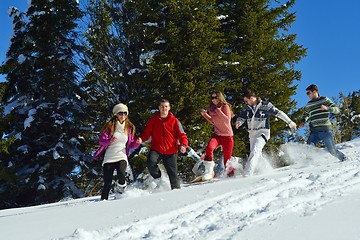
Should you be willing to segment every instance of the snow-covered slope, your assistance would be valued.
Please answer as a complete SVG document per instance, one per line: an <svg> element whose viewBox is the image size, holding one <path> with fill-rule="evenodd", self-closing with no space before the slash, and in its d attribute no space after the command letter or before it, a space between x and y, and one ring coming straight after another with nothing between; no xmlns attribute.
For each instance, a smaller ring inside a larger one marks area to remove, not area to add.
<svg viewBox="0 0 360 240"><path fill-rule="evenodd" d="M290 166L276 169L265 174L244 178L238 175L234 178L227 178L208 184L184 187L180 190L152 192L131 188L120 199L107 201L98 201L99 197L86 198L25 208L2 210L0 214L0 225L1 239L21 240L40 239L82 239L90 240L113 239L247 239L255 240L324 239L360 239L360 231L357 222L360 211L360 138L337 146L352 159L345 162L340 162L326 151L305 145L294 143L285 144L282 148L283 155L289 160Z"/></svg>

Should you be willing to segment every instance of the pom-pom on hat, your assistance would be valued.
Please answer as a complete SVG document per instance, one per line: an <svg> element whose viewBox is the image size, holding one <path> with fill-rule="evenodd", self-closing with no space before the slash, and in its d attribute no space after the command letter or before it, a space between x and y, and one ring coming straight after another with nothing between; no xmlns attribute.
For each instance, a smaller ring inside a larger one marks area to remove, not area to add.
<svg viewBox="0 0 360 240"><path fill-rule="evenodd" d="M120 112L127 112L125 113L129 114L128 109L128 107L124 104L120 103L116 105L113 107L113 115L115 115Z"/></svg>

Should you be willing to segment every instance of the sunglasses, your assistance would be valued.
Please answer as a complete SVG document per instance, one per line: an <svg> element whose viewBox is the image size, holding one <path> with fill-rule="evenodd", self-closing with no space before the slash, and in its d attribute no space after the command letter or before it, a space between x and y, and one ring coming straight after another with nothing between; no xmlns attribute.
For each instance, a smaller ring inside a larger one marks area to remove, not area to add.
<svg viewBox="0 0 360 240"><path fill-rule="evenodd" d="M121 115L127 115L127 112L119 112L116 114Z"/></svg>
<svg viewBox="0 0 360 240"><path fill-rule="evenodd" d="M309 95L310 95L311 91L307 91L306 94Z"/></svg>
<svg viewBox="0 0 360 240"><path fill-rule="evenodd" d="M217 96L211 96L211 99L217 99L219 97Z"/></svg>

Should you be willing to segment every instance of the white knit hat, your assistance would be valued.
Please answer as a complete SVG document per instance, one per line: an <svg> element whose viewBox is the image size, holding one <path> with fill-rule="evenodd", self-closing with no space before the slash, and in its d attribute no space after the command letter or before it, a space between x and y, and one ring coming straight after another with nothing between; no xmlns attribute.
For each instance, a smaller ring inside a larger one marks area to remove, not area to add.
<svg viewBox="0 0 360 240"><path fill-rule="evenodd" d="M116 105L113 108L113 115L115 115L120 112L127 112L125 113L129 114L128 109L128 107L124 104L120 103Z"/></svg>

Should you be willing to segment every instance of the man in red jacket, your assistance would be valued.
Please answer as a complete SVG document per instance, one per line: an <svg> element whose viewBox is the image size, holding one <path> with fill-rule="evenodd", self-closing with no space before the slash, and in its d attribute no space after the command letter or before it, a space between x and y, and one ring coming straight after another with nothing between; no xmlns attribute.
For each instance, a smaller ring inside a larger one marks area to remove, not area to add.
<svg viewBox="0 0 360 240"><path fill-rule="evenodd" d="M151 175L155 179L161 179L161 172L158 166L159 161L162 160L170 180L171 189L180 189L180 182L178 176L177 160L178 146L178 142L180 142L180 151L185 154L188 143L188 139L179 120L170 111L170 104L168 100L162 99L159 106L159 112L156 112L148 121L145 129L142 134L138 137L137 142L140 143L147 140L151 137L150 151L147 158L147 167Z"/></svg>

